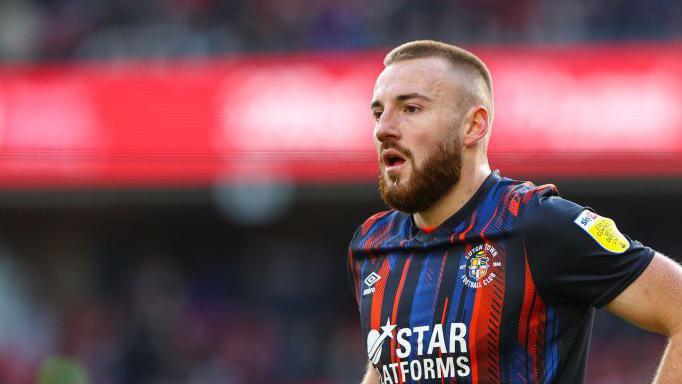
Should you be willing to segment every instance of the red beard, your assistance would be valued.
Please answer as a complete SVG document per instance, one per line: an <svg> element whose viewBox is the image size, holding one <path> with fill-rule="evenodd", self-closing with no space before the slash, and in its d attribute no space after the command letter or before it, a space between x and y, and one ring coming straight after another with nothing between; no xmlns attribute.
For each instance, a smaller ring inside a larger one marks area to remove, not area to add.
<svg viewBox="0 0 682 384"><path fill-rule="evenodd" d="M398 177L388 183L384 174L384 164L380 164L379 191L383 201L390 207L411 214L424 211L430 208L440 199L459 181L462 163L458 140L452 140L440 144L435 152L426 159L421 167L417 168L410 151L389 140L383 143L382 149L394 148L410 160L412 171L408 184L404 186L398 186Z"/></svg>

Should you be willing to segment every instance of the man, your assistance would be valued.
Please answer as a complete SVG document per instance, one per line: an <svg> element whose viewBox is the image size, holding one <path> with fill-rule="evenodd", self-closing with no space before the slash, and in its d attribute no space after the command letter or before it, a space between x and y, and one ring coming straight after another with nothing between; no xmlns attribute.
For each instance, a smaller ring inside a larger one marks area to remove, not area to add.
<svg viewBox="0 0 682 384"><path fill-rule="evenodd" d="M583 383L588 343L595 309L601 307L639 326L669 336L669 344L655 378L655 384L682 383L682 269L678 264L620 233L613 221L558 196L554 186L537 186L504 178L489 168L486 154L493 118L493 99L490 75L483 61L463 49L430 40L402 44L387 55L384 69L377 80L371 105L375 120L374 139L380 164L379 188L382 198L393 210L374 215L358 228L350 245L348 261L349 280L358 304L369 363L363 383L559 383Z"/></svg>

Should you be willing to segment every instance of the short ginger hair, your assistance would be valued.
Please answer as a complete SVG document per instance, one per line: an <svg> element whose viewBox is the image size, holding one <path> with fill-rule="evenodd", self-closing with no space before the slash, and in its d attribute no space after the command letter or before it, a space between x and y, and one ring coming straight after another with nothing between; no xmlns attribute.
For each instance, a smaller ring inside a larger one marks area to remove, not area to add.
<svg viewBox="0 0 682 384"><path fill-rule="evenodd" d="M493 98L492 77L485 63L478 57L472 53L462 48L442 42L429 40L419 40L405 43L391 50L386 56L383 63L386 67L397 62L413 59L432 57L440 57L445 59L452 64L454 68L463 70L474 83L465 85L473 96L479 99L478 101L484 104L488 110L492 122L493 108Z"/></svg>

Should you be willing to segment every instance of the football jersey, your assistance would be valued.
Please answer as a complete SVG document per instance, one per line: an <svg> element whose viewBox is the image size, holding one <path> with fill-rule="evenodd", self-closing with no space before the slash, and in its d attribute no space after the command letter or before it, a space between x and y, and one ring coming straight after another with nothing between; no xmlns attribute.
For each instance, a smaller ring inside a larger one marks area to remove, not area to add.
<svg viewBox="0 0 682 384"><path fill-rule="evenodd" d="M411 215L395 210L375 214L357 229L350 244L347 261L349 281L359 309L361 328L369 359L384 383L479 383L483 384L516 383L576 384L584 381L587 351L595 309L608 304L644 271L655 252L620 233L612 220L560 197L553 185L538 186L501 177L494 171L464 206L434 230L426 232L416 226Z"/></svg>

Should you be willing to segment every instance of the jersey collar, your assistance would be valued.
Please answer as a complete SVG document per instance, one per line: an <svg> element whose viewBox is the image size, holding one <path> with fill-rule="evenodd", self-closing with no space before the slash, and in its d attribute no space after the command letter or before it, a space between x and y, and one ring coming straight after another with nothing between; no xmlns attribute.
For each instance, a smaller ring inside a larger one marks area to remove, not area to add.
<svg viewBox="0 0 682 384"><path fill-rule="evenodd" d="M501 180L499 170L494 170L484 181L472 197L466 202L464 206L438 226L425 231L419 228L416 224L412 215L409 214L411 226L410 230L413 237L419 238L432 236L446 230L449 233L463 221L471 215L487 196L489 192L495 184Z"/></svg>

